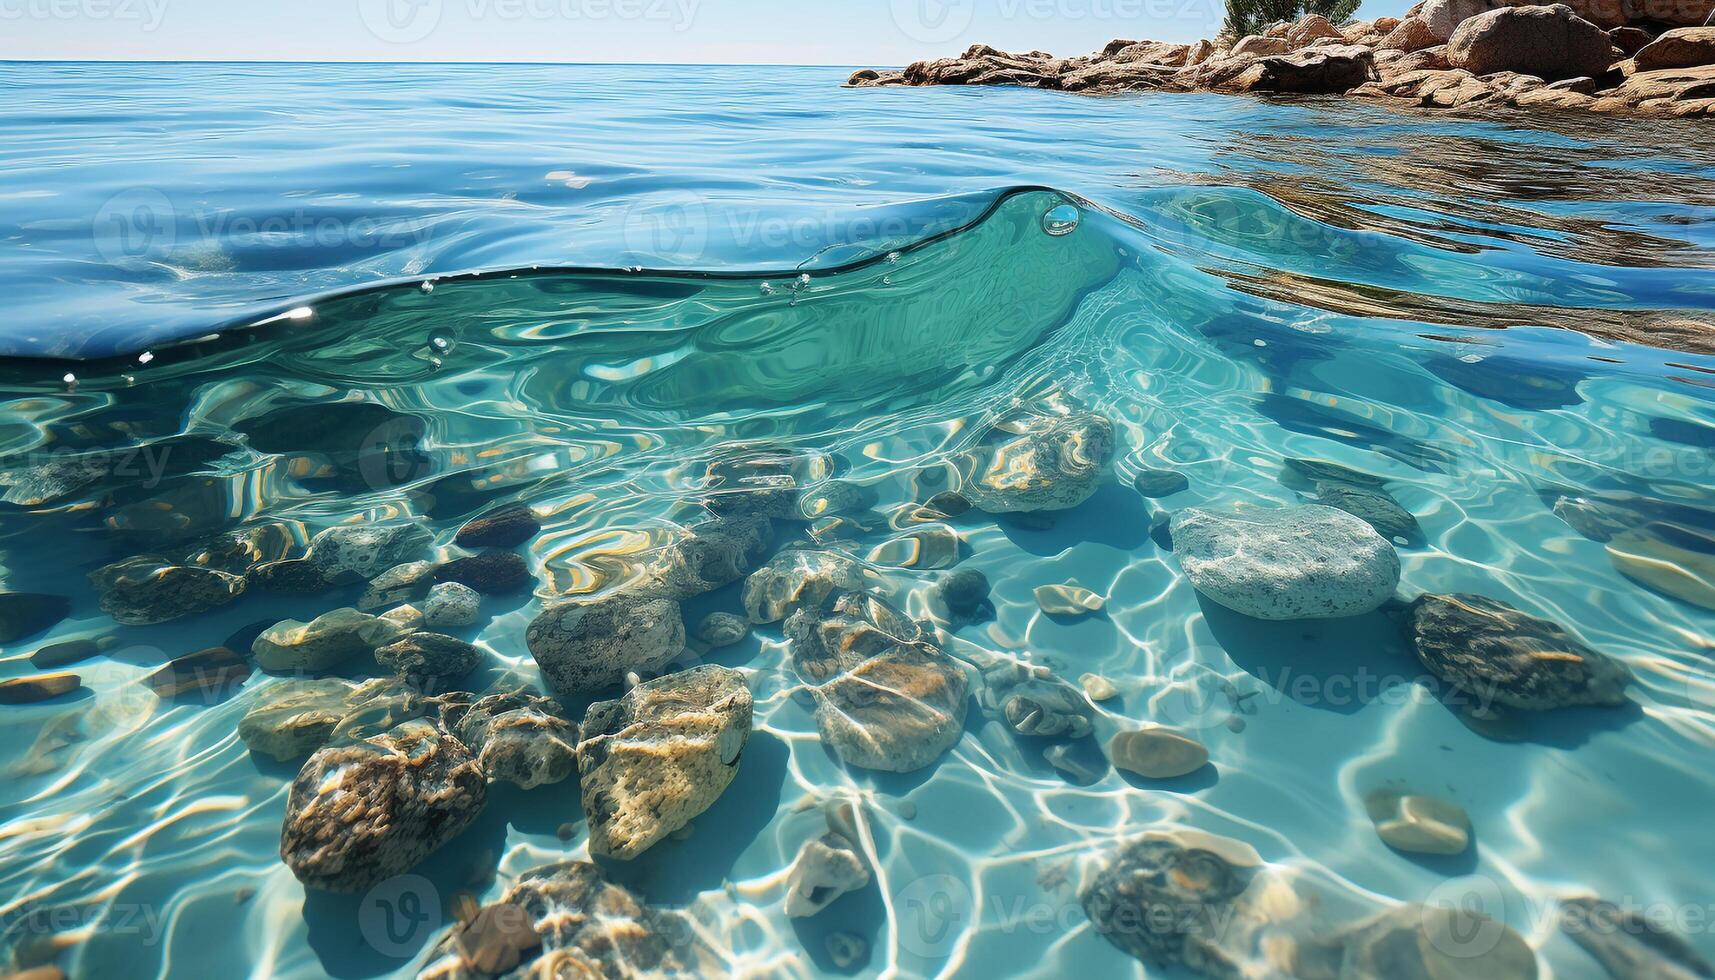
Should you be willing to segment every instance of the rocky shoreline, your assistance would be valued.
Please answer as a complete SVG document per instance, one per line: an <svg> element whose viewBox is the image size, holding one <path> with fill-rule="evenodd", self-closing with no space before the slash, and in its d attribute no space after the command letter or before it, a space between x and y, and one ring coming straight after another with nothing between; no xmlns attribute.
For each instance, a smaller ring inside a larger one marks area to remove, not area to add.
<svg viewBox="0 0 1715 980"><path fill-rule="evenodd" d="M1097 95L1144 91L1345 95L1431 109L1487 109L1508 107L1683 118L1715 117L1715 0L1582 0L1548 6L1512 6L1492 0L1424 0L1400 19L1384 17L1337 26L1318 14L1274 25L1261 35L1184 44L1117 39L1092 55L1061 58L1039 51L1011 54L978 43L958 57L916 62L899 71L861 70L850 76L850 86L1007 85Z"/></svg>

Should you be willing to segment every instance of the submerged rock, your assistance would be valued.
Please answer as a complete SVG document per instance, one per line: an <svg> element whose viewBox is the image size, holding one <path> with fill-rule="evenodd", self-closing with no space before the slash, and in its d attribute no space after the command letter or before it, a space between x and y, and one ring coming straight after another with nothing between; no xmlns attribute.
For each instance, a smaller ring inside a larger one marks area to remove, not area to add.
<svg viewBox="0 0 1715 980"><path fill-rule="evenodd" d="M1168 496L1187 490L1190 485L1188 478L1178 471L1143 468L1134 479L1133 486L1139 494L1147 498L1156 498Z"/></svg>
<svg viewBox="0 0 1715 980"><path fill-rule="evenodd" d="M346 578L371 579L388 569L414 558L424 552L433 543L433 534L419 523L383 523L334 526L321 531L311 540L306 560L330 582Z"/></svg>
<svg viewBox="0 0 1715 980"><path fill-rule="evenodd" d="M55 672L0 681L0 704L16 705L33 703L48 700L81 688L81 679L77 674L68 672Z"/></svg>
<svg viewBox="0 0 1715 980"><path fill-rule="evenodd" d="M106 566L90 574L90 579L98 590L100 608L119 623L127 625L152 625L203 613L227 604L246 591L246 578L213 569L172 564L148 557L137 557Z"/></svg>
<svg viewBox="0 0 1715 980"><path fill-rule="evenodd" d="M347 607L329 611L308 623L287 619L264 631L253 643L252 652L257 664L264 670L276 673L325 671L354 656L372 652L379 646L392 641L400 631L396 625L380 618Z"/></svg>
<svg viewBox="0 0 1715 980"><path fill-rule="evenodd" d="M1067 617L1075 617L1101 611L1105 604L1104 598L1089 590L1068 582L1063 585L1049 585L1036 587L1034 593L1037 603L1045 614Z"/></svg>
<svg viewBox="0 0 1715 980"><path fill-rule="evenodd" d="M1119 690L1111 681L1104 677L1093 673L1085 673L1079 676L1079 682L1085 693L1093 702L1111 700L1119 695Z"/></svg>
<svg viewBox="0 0 1715 980"><path fill-rule="evenodd" d="M1114 766L1146 778L1157 779L1177 778L1199 770L1210 761L1208 751L1203 744L1187 736L1162 727L1118 732L1109 740L1109 756Z"/></svg>
<svg viewBox="0 0 1715 980"><path fill-rule="evenodd" d="M796 669L812 686L819 738L848 764L883 771L910 772L933 763L962 736L969 680L957 663L925 639L920 627L875 596L853 593L840 596L826 615L811 607L799 611L786 623Z"/></svg>
<svg viewBox="0 0 1715 980"><path fill-rule="evenodd" d="M1383 978L1387 980L1451 980L1455 978L1481 978L1485 980L1534 980L1539 975L1534 952L1526 940L1510 927L1475 910L1457 906L1405 903L1345 930L1329 940L1302 942L1295 951L1294 975L1305 980L1335 980L1348 977Z"/></svg>
<svg viewBox="0 0 1715 980"><path fill-rule="evenodd" d="M1413 603L1408 614L1409 631L1418 659L1436 676L1483 705L1493 704L1527 710L1544 710L1566 706L1623 704L1631 674L1624 665L1586 646L1559 625L1529 615L1498 600L1471 594L1438 595L1424 594Z"/></svg>
<svg viewBox="0 0 1715 980"><path fill-rule="evenodd" d="M489 551L478 555L459 558L448 562L435 570L433 580L438 583L452 582L464 585L483 595L493 596L514 594L526 590L533 580L527 563L521 555L508 551Z"/></svg>
<svg viewBox="0 0 1715 980"><path fill-rule="evenodd" d="M525 504L515 502L474 518L461 527L454 539L455 544L468 548L508 548L523 544L538 534L542 527L533 510Z"/></svg>
<svg viewBox="0 0 1715 980"><path fill-rule="evenodd" d="M622 699L591 704L582 725L577 749L584 811L588 822L591 853L630 860L704 811L717 799L734 778L751 729L752 699L741 672L714 665L704 665L636 685Z"/></svg>
<svg viewBox="0 0 1715 980"><path fill-rule="evenodd" d="M425 598L432 589L436 567L431 561L414 561L396 565L382 572L370 580L367 588L357 601L356 608L366 611L382 608L405 602L414 602Z"/></svg>
<svg viewBox="0 0 1715 980"><path fill-rule="evenodd" d="M1171 531L1175 552L1194 587L1205 596L1239 613L1268 621L1352 616L1372 611L1392 597L1400 577L1400 561L1396 549L1367 523L1343 511L1318 504L1240 512L1190 509L1173 516Z"/></svg>
<svg viewBox="0 0 1715 980"><path fill-rule="evenodd" d="M0 592L0 643L11 643L45 631L65 619L70 614L70 601L65 597L45 594Z"/></svg>
<svg viewBox="0 0 1715 980"><path fill-rule="evenodd" d="M801 918L817 914L842 895L868 886L871 877L866 864L849 839L839 833L829 832L804 844L788 875L785 910L788 917Z"/></svg>
<svg viewBox="0 0 1715 980"><path fill-rule="evenodd" d="M562 782L576 771L577 727L561 716L562 708L558 701L521 692L488 695L470 703L467 695L451 695L442 699L442 717L446 724L476 755L490 781L505 780L525 789Z"/></svg>
<svg viewBox="0 0 1715 980"><path fill-rule="evenodd" d="M1417 519L1390 494L1381 489L1342 483L1322 483L1317 488L1316 503L1344 511L1363 520L1384 537L1407 545L1419 545L1424 541L1425 535Z"/></svg>
<svg viewBox="0 0 1715 980"><path fill-rule="evenodd" d="M1470 823L1465 811L1456 804L1435 797L1406 794L1391 790L1379 790L1368 795L1365 800L1366 811L1382 841L1391 847L1404 852L1437 855L1454 855L1464 852L1469 845Z"/></svg>
<svg viewBox="0 0 1715 980"><path fill-rule="evenodd" d="M878 495L873 488L843 480L828 480L805 493L801 501L801 514L805 519L866 510L874 507L878 500Z"/></svg>
<svg viewBox="0 0 1715 980"><path fill-rule="evenodd" d="M525 641L551 690L564 695L592 694L620 686L628 673L656 673L680 655L685 646L685 630L678 602L660 597L620 593L590 600L567 602L545 608L528 626Z"/></svg>
<svg viewBox="0 0 1715 980"><path fill-rule="evenodd" d="M423 625L431 629L458 628L473 625L480 616L481 596L474 590L457 582L445 582L432 586L422 604Z"/></svg>
<svg viewBox="0 0 1715 980"><path fill-rule="evenodd" d="M958 569L939 579L932 592L944 604L954 620L958 622L972 621L992 608L989 598L991 587L988 579L982 572L972 569Z"/></svg>
<svg viewBox="0 0 1715 980"><path fill-rule="evenodd" d="M407 870L468 827L477 818L486 800L486 781L479 765L462 742L427 720L413 720L359 742L322 748L312 755L291 785L281 841L281 858L306 887L337 892L357 892Z"/></svg>
<svg viewBox="0 0 1715 980"><path fill-rule="evenodd" d="M715 590L745 577L766 559L773 545L772 525L766 517L747 515L717 519L689 528L664 549L654 574L665 594L673 598L689 598Z"/></svg>
<svg viewBox="0 0 1715 980"><path fill-rule="evenodd" d="M153 672L144 682L158 697L169 699L193 692L199 692L211 697L222 697L239 688L252 673L252 666L243 656L225 647L213 647L178 658Z"/></svg>
<svg viewBox="0 0 1715 980"><path fill-rule="evenodd" d="M1113 423L1103 415L1079 412L1062 415L1032 416L995 426L986 439L984 447L971 454L962 493L976 509L991 513L1029 512L1062 510L1077 506L1092 496L1106 475L1114 449Z"/></svg>
<svg viewBox="0 0 1715 980"><path fill-rule="evenodd" d="M1083 738L1092 732L1094 712L1081 691L1058 680L1042 678L1029 678L1007 688L999 698L999 710L1009 727L1019 735L1059 738ZM993 698L993 694L985 689L984 695Z"/></svg>
<svg viewBox="0 0 1715 980"><path fill-rule="evenodd" d="M266 687L238 724L238 735L252 753L268 755L282 762L304 758L325 744L351 708L358 685L338 677L309 680L287 680Z"/></svg>
<svg viewBox="0 0 1715 980"><path fill-rule="evenodd" d="M482 653L478 648L464 640L438 633L419 631L409 633L375 650L376 660L381 666L417 686L427 688L463 677L482 661Z"/></svg>
<svg viewBox="0 0 1715 980"><path fill-rule="evenodd" d="M1239 965L1222 948L1230 943L1234 902L1251 883L1262 863L1255 851L1242 843L1191 831L1149 833L1120 846L1080 891L1080 901L1096 932L1127 953L1152 966L1183 965L1193 972L1212 978L1240 977Z"/></svg>
<svg viewBox="0 0 1715 980"><path fill-rule="evenodd" d="M103 637L97 641L85 638L54 643L44 646L35 651L30 658L31 665L39 669L51 669L85 661L116 645L118 641L112 637Z"/></svg>
<svg viewBox="0 0 1715 980"><path fill-rule="evenodd" d="M834 552L791 549L782 552L747 578L743 587L742 602L752 623L763 624L781 621L798 609L819 606L835 593L860 590L864 584L864 569L855 560Z"/></svg>
<svg viewBox="0 0 1715 980"><path fill-rule="evenodd" d="M718 965L679 914L652 910L627 889L607 881L600 866L584 862L568 862L529 870L491 906L454 929L434 947L418 980L491 980L495 977L586 978L652 977L691 978L716 972Z"/></svg>
<svg viewBox="0 0 1715 980"><path fill-rule="evenodd" d="M727 612L714 612L705 617L696 629L696 638L712 649L730 646L742 641L750 634L751 624L743 617Z"/></svg>
<svg viewBox="0 0 1715 980"><path fill-rule="evenodd" d="M1715 977L1715 967L1684 939L1668 931L1647 916L1592 897L1581 897L1563 901L1559 921L1559 929L1599 961L1608 974L1616 980L1687 980Z"/></svg>
<svg viewBox="0 0 1715 980"><path fill-rule="evenodd" d="M724 448L721 455L708 464L705 482L706 504L711 511L722 516L757 516L787 520L802 520L800 504L801 486L794 469L799 457L791 451L767 447L730 446Z"/></svg>

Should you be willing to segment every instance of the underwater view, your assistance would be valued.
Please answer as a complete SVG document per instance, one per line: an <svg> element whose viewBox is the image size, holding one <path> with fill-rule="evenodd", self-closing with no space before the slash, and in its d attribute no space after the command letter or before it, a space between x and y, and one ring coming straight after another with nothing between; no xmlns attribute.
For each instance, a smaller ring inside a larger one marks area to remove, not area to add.
<svg viewBox="0 0 1715 980"><path fill-rule="evenodd" d="M1715 154L1695 123L1604 117L1457 120L1354 102L1167 93L1096 98L1019 89L841 88L850 68L9 64L0 129L0 977L742 977L1685 978L1715 973Z"/></svg>

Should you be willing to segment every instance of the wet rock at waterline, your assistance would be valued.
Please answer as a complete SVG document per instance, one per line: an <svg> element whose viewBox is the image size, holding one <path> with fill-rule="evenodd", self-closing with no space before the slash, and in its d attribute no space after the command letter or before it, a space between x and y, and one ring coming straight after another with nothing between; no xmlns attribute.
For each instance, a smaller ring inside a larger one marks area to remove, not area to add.
<svg viewBox="0 0 1715 980"><path fill-rule="evenodd" d="M1173 516L1171 532L1176 555L1194 587L1205 596L1241 614L1269 621L1353 616L1372 611L1392 597L1400 579L1400 560L1393 546L1364 521L1344 511L1318 504L1236 511L1189 509Z"/></svg>
<svg viewBox="0 0 1715 980"><path fill-rule="evenodd" d="M149 625L172 621L210 611L231 602L245 591L247 581L243 577L212 569L174 564L147 557L137 557L106 566L90 574L89 578L98 591L100 608L118 623L126 625Z"/></svg>
<svg viewBox="0 0 1715 980"><path fill-rule="evenodd" d="M720 965L678 913L650 909L631 891L607 881L601 868L588 862L567 862L528 870L495 904L449 932L432 950L418 980L493 980L495 976L558 978L688 977L718 973Z"/></svg>
<svg viewBox="0 0 1715 980"><path fill-rule="evenodd" d="M1567 706L1624 704L1631 675L1626 666L1588 647L1557 624L1527 614L1498 600L1470 594L1439 595L1427 594L1418 598L1408 610L1408 627L1417 657L1433 674L1481 705L1495 705L1526 710L1544 710Z"/></svg>
<svg viewBox="0 0 1715 980"><path fill-rule="evenodd" d="M420 687L431 689L462 677L474 669L482 661L482 652L471 643L444 634L422 631L410 632L375 650L376 660L382 667Z"/></svg>
<svg viewBox="0 0 1715 980"><path fill-rule="evenodd" d="M1030 416L997 425L985 439L985 446L969 455L965 481L960 491L975 508L990 513L1052 511L1073 508L1091 497L1107 473L1116 440L1111 420L1091 412L1059 415Z"/></svg>
<svg viewBox="0 0 1715 980"><path fill-rule="evenodd" d="M695 638L711 649L727 647L740 642L751 633L751 624L743 617L727 612L716 612L710 614L703 619L696 629Z"/></svg>
<svg viewBox="0 0 1715 980"><path fill-rule="evenodd" d="M835 552L788 548L746 578L742 593L742 602L752 623L761 624L779 622L798 609L818 606L836 593L860 590L864 584L864 569L855 560Z"/></svg>
<svg viewBox="0 0 1715 980"><path fill-rule="evenodd" d="M666 596L681 599L704 594L744 578L768 557L774 541L772 526L767 518L756 515L743 515L716 519L687 529L663 550L653 574Z"/></svg>
<svg viewBox="0 0 1715 980"><path fill-rule="evenodd" d="M1560 930L1596 959L1613 980L1686 980L1715 977L1715 966L1684 939L1666 929L1663 924L1636 909L1624 909L1613 903L1586 896L1566 900L1562 904L1558 923Z"/></svg>
<svg viewBox="0 0 1715 980"><path fill-rule="evenodd" d="M444 582L433 586L422 601L423 625L430 629L460 628L473 625L480 616L481 597L475 590L456 582Z"/></svg>
<svg viewBox="0 0 1715 980"><path fill-rule="evenodd" d="M1470 840L1470 823L1465 811L1456 804L1431 796L1407 794L1392 790L1376 790L1365 797L1365 807L1380 839L1391 847L1404 852L1434 855L1454 855L1466 851Z"/></svg>
<svg viewBox="0 0 1715 980"><path fill-rule="evenodd" d="M804 844L788 875L785 910L788 917L801 918L817 914L842 895L869 886L870 875L866 864L850 840L838 833L830 832Z"/></svg>
<svg viewBox="0 0 1715 980"><path fill-rule="evenodd" d="M292 620L285 620L266 630L253 643L252 654L258 666L267 671L278 673L325 671L354 656L370 652L396 638L400 629L393 623L348 607L326 612L308 623Z"/></svg>
<svg viewBox="0 0 1715 980"><path fill-rule="evenodd" d="M911 772L933 763L962 736L969 680L960 665L931 643L920 626L876 596L850 592L837 598L827 612L814 607L799 610L787 621L785 633L792 642L794 669L809 683L821 742L851 766L895 772Z"/></svg>
<svg viewBox="0 0 1715 980"><path fill-rule="evenodd" d="M1187 830L1148 833L1112 851L1078 896L1094 930L1118 948L1150 965L1183 965L1194 973L1213 978L1235 978L1243 975L1234 959L1222 949L1233 920L1233 903L1250 884L1263 862L1253 849L1239 842Z"/></svg>
<svg viewBox="0 0 1715 980"><path fill-rule="evenodd" d="M683 652L686 634L678 602L655 596L621 593L587 600L567 602L548 607L533 619L526 632L526 644L550 689L562 695L592 694L619 687L628 673L651 674L659 671Z"/></svg>
<svg viewBox="0 0 1715 980"><path fill-rule="evenodd" d="M527 562L520 554L508 551L490 551L484 553L452 560L434 569L433 580L437 583L452 582L462 584L483 595L490 596L512 595L527 590L533 581Z"/></svg>
<svg viewBox="0 0 1715 980"><path fill-rule="evenodd" d="M581 726L577 751L584 811L589 825L591 854L631 859L706 810L732 782L751 729L752 698L741 672L713 665L704 665L637 684L622 699L591 704Z"/></svg>
<svg viewBox="0 0 1715 980"><path fill-rule="evenodd" d="M459 740L427 720L412 720L363 741L322 748L312 755L291 785L281 843L281 858L306 887L337 892L358 892L412 867L475 821L486 800L486 780L476 760Z"/></svg>
<svg viewBox="0 0 1715 980"><path fill-rule="evenodd" d="M469 695L453 694L439 699L443 721L476 756L490 781L505 780L525 789L561 782L576 772L577 727L561 716L562 706L555 700L520 692L489 695L471 702Z"/></svg>
<svg viewBox="0 0 1715 980"><path fill-rule="evenodd" d="M1115 767L1150 779L1168 779L1187 775L1200 769L1210 761L1207 748L1195 739L1163 727L1153 727L1140 730L1119 732L1110 739L1108 745L1109 757Z"/></svg>
<svg viewBox="0 0 1715 980"><path fill-rule="evenodd" d="M533 510L525 504L517 503L505 506L472 519L462 526L455 536L454 543L461 547L474 549L515 547L528 541L540 532L541 525Z"/></svg>

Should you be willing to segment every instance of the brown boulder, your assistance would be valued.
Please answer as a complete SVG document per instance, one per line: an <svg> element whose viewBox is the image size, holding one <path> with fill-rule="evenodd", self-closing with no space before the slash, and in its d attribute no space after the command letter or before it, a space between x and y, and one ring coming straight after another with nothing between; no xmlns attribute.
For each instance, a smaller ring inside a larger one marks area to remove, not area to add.
<svg viewBox="0 0 1715 980"><path fill-rule="evenodd" d="M1320 39L1327 38L1343 39L1341 32L1335 28L1327 18L1318 14L1313 14L1303 18L1288 31L1287 39L1294 48L1303 48Z"/></svg>
<svg viewBox="0 0 1715 980"><path fill-rule="evenodd" d="M1604 74L1612 64L1612 45L1605 31L1578 16L1565 4L1496 9L1467 19L1457 28L1448 44L1448 62L1477 76L1510 70L1551 80Z"/></svg>
<svg viewBox="0 0 1715 980"><path fill-rule="evenodd" d="M1677 27L1706 25L1715 14L1715 0L1623 0L1625 13L1629 22L1654 22Z"/></svg>
<svg viewBox="0 0 1715 980"><path fill-rule="evenodd" d="M1426 21L1419 18L1407 18L1382 39L1378 47L1382 49L1403 51L1408 53L1440 45L1443 40L1436 36Z"/></svg>
<svg viewBox="0 0 1715 980"><path fill-rule="evenodd" d="M1673 103L1698 101L1715 98L1715 64L1687 68L1669 69L1634 73L1618 87L1603 93L1603 97L1595 107L1599 111L1614 111L1615 106L1608 101L1618 102L1620 108L1668 109Z"/></svg>
<svg viewBox="0 0 1715 980"><path fill-rule="evenodd" d="M1695 27L1670 30L1634 54L1636 67L1640 71L1695 67L1701 65L1715 64L1715 27Z"/></svg>
<svg viewBox="0 0 1715 980"><path fill-rule="evenodd" d="M1614 45L1630 57L1655 40L1654 36L1643 29L1632 27L1622 27L1610 30L1609 35Z"/></svg>
<svg viewBox="0 0 1715 980"><path fill-rule="evenodd" d="M1260 58L1220 84L1223 89L1239 91L1320 94L1347 92L1374 77L1373 54L1368 48L1353 46L1332 46L1312 48L1286 55Z"/></svg>
<svg viewBox="0 0 1715 980"><path fill-rule="evenodd" d="M1241 56L1267 56L1288 54L1292 45L1283 37L1274 37L1251 35L1240 40L1233 48L1231 54L1236 57Z"/></svg>

